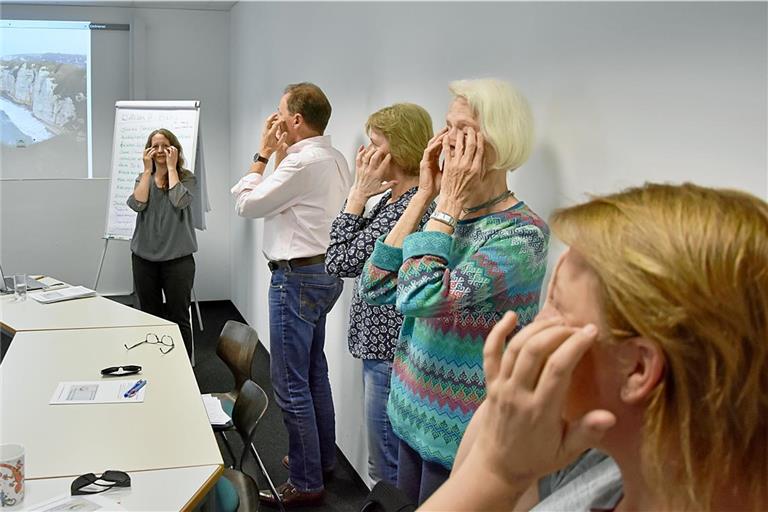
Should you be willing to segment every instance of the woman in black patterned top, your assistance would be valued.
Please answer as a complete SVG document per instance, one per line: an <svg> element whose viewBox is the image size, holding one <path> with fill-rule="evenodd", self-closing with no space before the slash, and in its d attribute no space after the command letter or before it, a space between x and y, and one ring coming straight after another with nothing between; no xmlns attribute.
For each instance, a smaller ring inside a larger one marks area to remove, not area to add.
<svg viewBox="0 0 768 512"><path fill-rule="evenodd" d="M391 230L418 189L419 167L423 152L433 134L431 119L426 110L416 104L400 103L379 110L370 116L365 127L371 142L367 148L362 145L356 157L355 181L349 193L344 209L333 222L330 233L331 241L326 256L326 271L339 277L358 278L366 261L373 251L377 239ZM363 360L366 423L368 432L369 462L369 475L374 482L382 480L396 485L398 441L391 429L386 409L394 351L402 323L402 316L393 305L378 306L367 304L359 296L356 278L354 295L351 303L348 342L351 355ZM386 192L368 214L364 217L365 206L369 199ZM432 212L431 207L422 220L423 226Z"/></svg>

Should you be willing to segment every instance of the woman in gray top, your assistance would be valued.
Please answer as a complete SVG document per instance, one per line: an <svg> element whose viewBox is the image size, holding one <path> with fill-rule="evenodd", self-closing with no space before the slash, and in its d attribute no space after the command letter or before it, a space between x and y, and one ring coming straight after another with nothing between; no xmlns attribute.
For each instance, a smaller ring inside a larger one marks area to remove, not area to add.
<svg viewBox="0 0 768 512"><path fill-rule="evenodd" d="M148 137L143 154L143 172L137 177L133 194L127 200L128 206L138 213L131 246L134 287L139 308L143 311L161 317L178 324L188 353L191 355L192 340L189 316L190 297L195 273L195 262L192 254L198 250L190 206L196 182L194 174L184 168L183 152L177 137L169 130L160 128L154 131ZM162 298L165 294L165 306Z"/></svg>

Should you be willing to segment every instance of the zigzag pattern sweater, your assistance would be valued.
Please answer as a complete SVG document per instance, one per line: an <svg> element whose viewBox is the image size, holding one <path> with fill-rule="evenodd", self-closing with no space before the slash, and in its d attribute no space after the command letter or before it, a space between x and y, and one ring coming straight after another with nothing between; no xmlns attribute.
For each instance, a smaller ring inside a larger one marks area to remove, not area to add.
<svg viewBox="0 0 768 512"><path fill-rule="evenodd" d="M544 221L521 201L509 210L459 222L453 236L438 232L415 232L405 239L402 249L386 245L381 236L360 278L360 295L371 304L395 304L405 318L396 348L388 407L388 413L395 433L425 459L451 468L461 439L472 415L485 398L485 385L482 361L482 349L487 334L506 311L515 310L522 326L531 321L537 313L542 282L545 274L549 231Z"/></svg>

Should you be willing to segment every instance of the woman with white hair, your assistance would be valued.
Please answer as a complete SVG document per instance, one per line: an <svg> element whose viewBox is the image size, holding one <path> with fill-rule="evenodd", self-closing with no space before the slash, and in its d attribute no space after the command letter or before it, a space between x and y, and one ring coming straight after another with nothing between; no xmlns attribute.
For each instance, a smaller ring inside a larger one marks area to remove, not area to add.
<svg viewBox="0 0 768 512"><path fill-rule="evenodd" d="M531 114L526 101L511 85L494 79L457 81L449 87L454 96L446 117L446 127L433 138L425 150L420 167L419 189L388 236L380 238L361 275L361 296L373 304L395 304L405 318L395 353L388 411L393 430L400 440L398 486L415 502L422 502L448 478L458 446L468 422L485 397L482 351L486 335L507 310L515 311L522 325L532 320L537 312L540 292L545 270L549 232L545 222L507 187L507 173L525 163L531 150L533 135ZM439 194L435 210L423 231L418 231L419 221ZM445 157L442 170L438 164L441 153Z"/></svg>

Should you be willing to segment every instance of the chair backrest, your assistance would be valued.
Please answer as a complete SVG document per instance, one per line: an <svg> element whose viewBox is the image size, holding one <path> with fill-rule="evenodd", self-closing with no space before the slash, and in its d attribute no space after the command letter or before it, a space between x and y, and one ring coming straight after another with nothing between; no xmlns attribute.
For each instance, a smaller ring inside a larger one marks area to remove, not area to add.
<svg viewBox="0 0 768 512"><path fill-rule="evenodd" d="M252 442L256 427L266 411L269 401L267 395L262 388L250 380L246 380L240 389L238 397L234 405L232 417L233 423L241 438L244 446L240 459L238 467L242 467L243 459Z"/></svg>
<svg viewBox="0 0 768 512"><path fill-rule="evenodd" d="M222 329L216 351L217 355L223 360L233 374L235 380L234 393L237 394L246 380L252 380L252 369L254 356L260 343L258 335L252 327L237 321L229 320Z"/></svg>

